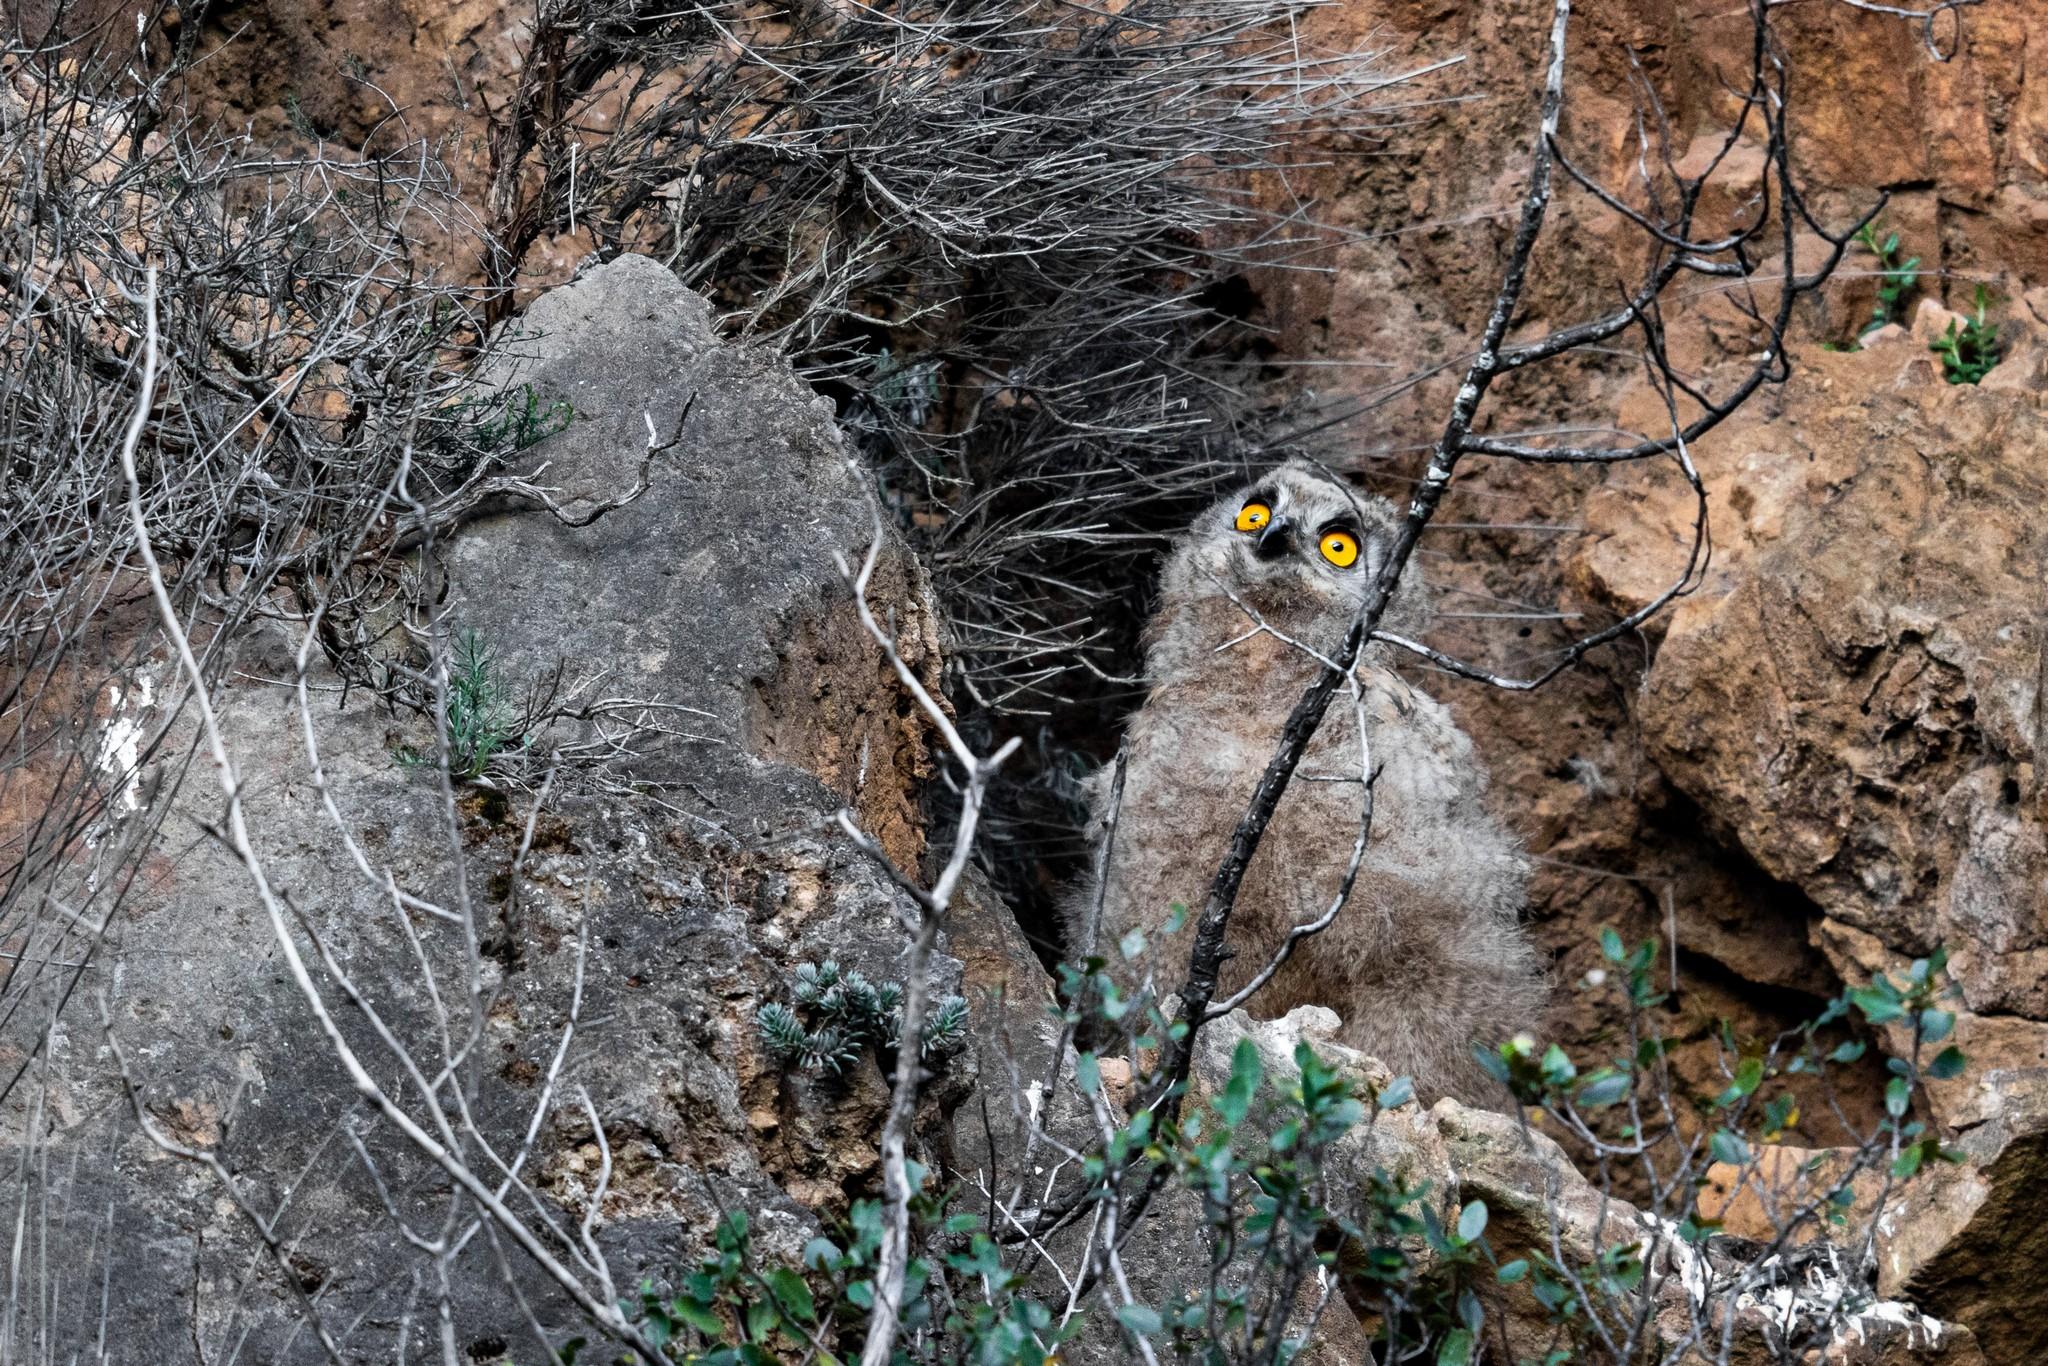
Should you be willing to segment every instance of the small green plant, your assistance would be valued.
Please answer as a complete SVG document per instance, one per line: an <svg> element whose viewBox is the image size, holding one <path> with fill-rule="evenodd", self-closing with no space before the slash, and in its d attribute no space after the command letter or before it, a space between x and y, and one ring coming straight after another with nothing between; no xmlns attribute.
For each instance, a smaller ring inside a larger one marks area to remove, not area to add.
<svg viewBox="0 0 2048 1366"><path fill-rule="evenodd" d="M755 1015L760 1037L771 1055L788 1066L837 1077L858 1062L866 1049L892 1055L900 1045L902 986L893 982L873 983L857 970L841 971L835 960L798 965L791 988L798 1009L775 1003L764 1004ZM965 1036L967 1007L963 997L948 995L935 1002L921 1025L920 1055L931 1059L955 1052Z"/></svg>
<svg viewBox="0 0 2048 1366"><path fill-rule="evenodd" d="M1918 284L1920 258L1916 256L1900 260L1901 236L1897 231L1886 231L1879 223L1866 223L1856 234L1855 240L1876 257L1878 280L1877 294L1870 317L1858 331L1856 339L1846 343L1823 342L1823 350L1850 352L1861 350L1861 339L1880 328L1901 320L1905 301Z"/></svg>
<svg viewBox="0 0 2048 1366"><path fill-rule="evenodd" d="M857 1356L862 1328L873 1305L883 1230L883 1207L873 1198L854 1201L844 1225L807 1241L798 1266L757 1267L747 1214L734 1209L721 1216L714 1234L714 1248L670 1290L644 1281L635 1297L620 1301L620 1310L663 1354L663 1360L695 1366L768 1366L797 1359L839 1366ZM950 1351L941 1359L983 1366L1043 1366L1083 1324L1078 1316L1062 1327L1047 1306L1022 1293L1026 1279L1005 1265L1003 1250L975 1215L949 1214L949 1196L925 1191L926 1170L915 1162L909 1164L912 1216L920 1242L951 1249L909 1259L902 1326L925 1337L938 1326ZM558 1349L557 1361L574 1366L587 1343L579 1337ZM954 1308L935 1324L931 1289Z"/></svg>
<svg viewBox="0 0 2048 1366"><path fill-rule="evenodd" d="M526 747L529 738L521 732L492 655L480 633L466 628L457 635L450 660L445 703L441 717L447 744L450 778L466 782L481 776L496 756ZM432 766L438 759L436 751L406 745L395 753L400 764L410 767Z"/></svg>
<svg viewBox="0 0 2048 1366"><path fill-rule="evenodd" d="M297 91L288 91L285 95L282 108L288 125L299 135L309 140L317 141L321 139L321 135L304 109Z"/></svg>
<svg viewBox="0 0 2048 1366"><path fill-rule="evenodd" d="M1901 237L1897 231L1890 231L1880 242L1878 234L1885 230L1878 224L1871 222L1858 231L1857 240L1877 258L1879 282L1871 317L1859 332L1859 338L1901 319L1905 299L1917 286L1920 260L1917 256L1899 260Z"/></svg>
<svg viewBox="0 0 2048 1366"><path fill-rule="evenodd" d="M1944 335L1929 345L1929 349L1939 356L1946 381L1950 384L1978 384L2002 357L1997 324L1988 321L1986 315L1991 299L1988 290L1981 283L1976 286L1973 311L1960 324L1952 318Z"/></svg>
<svg viewBox="0 0 2048 1366"><path fill-rule="evenodd" d="M922 428L939 399L938 366L931 360L913 361L900 360L885 349L875 362L870 379L869 396L873 402L894 412L905 425Z"/></svg>
<svg viewBox="0 0 2048 1366"><path fill-rule="evenodd" d="M532 384L522 384L501 393L469 397L443 407L433 415L429 443L446 456L488 460L514 454L566 429L574 419L574 405L563 399L545 405Z"/></svg>
<svg viewBox="0 0 2048 1366"><path fill-rule="evenodd" d="M476 440L488 451L521 451L568 428L574 417L574 407L565 399L543 406L532 384L522 384L507 394L497 412L480 420L476 427Z"/></svg>
<svg viewBox="0 0 2048 1366"><path fill-rule="evenodd" d="M1155 1188L1193 1215L1205 1254L1143 1293L1123 1285L1113 1264L1083 1261L1055 1288L1033 1273L1045 1249L1015 1211L959 1212L959 1191L929 1188L927 1168L907 1162L910 1237L894 1361L909 1366L1047 1366L1089 1325L1121 1339L1128 1358L1187 1366L1287 1366L1317 1331L1304 1303L1342 1291L1372 1326L1375 1361L1458 1366L1494 1360L1504 1331L1527 1335L1516 1365L1657 1360L1731 1361L1722 1311L1746 1299L1782 1305L1776 1324L1793 1361L1834 1341L1876 1296L1858 1283L1817 1295L1798 1273L1823 1231L1873 1223L1884 1197L1931 1165L1961 1158L1911 1113L1924 1086L1961 1075L1943 953L1846 991L1813 1021L1766 1040L1740 1041L1724 1026L1721 1087L1698 1098L1702 1129L1671 1122L1676 1092L1656 1014L1670 991L1655 938L1631 946L1610 929L1584 989L1617 993L1631 1023L1610 1054L1580 1062L1525 1035L1480 1055L1525 1108L1518 1113L1583 1148L1605 1203L1615 1168L1659 1160L1650 1204L1602 1213L1591 1251L1573 1251L1542 1223L1567 1216L1557 1207L1495 1227L1487 1204L1355 1166L1360 1134L1414 1097L1407 1078L1361 1087L1301 1041L1288 1068L1272 1068L1252 1037L1239 1040L1215 1092L1182 1114L1114 1098L1104 1087L1103 1046L1139 1060L1177 1029L1147 992L1120 992L1101 957L1064 966L1063 1026L1077 1028L1083 1009L1116 1029L1072 1054L1072 1084L1097 1119L1101 1143L1074 1155L1086 1205L1138 1220ZM740 1366L799 1360L842 1366L858 1351L879 1295L885 1215L880 1201L862 1197L787 1264L757 1257L744 1213L723 1214L710 1252L668 1286L645 1283L620 1309L664 1362ZM1778 1236L1755 1245L1727 1238L1698 1196L1713 1165L1750 1181L1798 1119L1793 1084L1817 1083L1862 1059L1872 1031L1890 1037L1881 1117L1844 1150L1845 1168L1773 1214ZM797 968L790 1005L763 1005L756 1018L769 1049L791 1063L836 1073L870 1047L885 1048L900 1026L901 990L826 961ZM1684 1340L1671 1356L1647 1357L1628 1346L1673 1282L1684 1291L1658 1331ZM947 1037L964 1024L964 1006L949 996L934 1013ZM1876 1208L1856 1209L1858 1179L1883 1186ZM1834 1275L1853 1278L1869 1266L1867 1252L1842 1261ZM581 1341L558 1354L576 1362Z"/></svg>
<svg viewBox="0 0 2048 1366"><path fill-rule="evenodd" d="M1114 1131L1109 1153L1087 1159L1099 1179L1118 1155L1142 1155L1167 1167L1179 1184L1200 1197L1213 1248L1211 1274L1155 1303L1134 1299L1109 1311L1119 1333L1152 1344L1160 1359L1201 1366L1248 1361L1286 1363L1306 1344L1283 1335L1306 1278L1338 1261L1327 1241L1334 1217L1322 1200L1321 1163L1331 1148L1365 1120L1367 1111L1338 1072L1302 1043L1295 1052L1295 1073L1268 1081L1257 1048L1247 1039L1234 1052L1229 1083L1202 1111L1163 1133L1154 1129L1154 1112L1142 1109ZM670 1361L705 1366L761 1366L785 1360L851 1361L874 1303L884 1220L878 1200L854 1201L844 1226L806 1243L798 1267L758 1265L743 1212L728 1211L716 1227L713 1250L669 1289L647 1282L620 1310ZM912 1161L907 1168L915 1246L904 1277L903 1326L917 1347L899 1351L895 1361L970 1366L1044 1366L1098 1314L1085 1310L1067 1316L1032 1292L1028 1269L982 1215L952 1211L952 1193L926 1190L928 1170ZM1374 1248L1387 1287L1426 1284L1442 1301L1446 1330L1421 1334L1408 1317L1394 1339L1410 1351L1429 1344L1445 1366L1469 1363L1483 1315L1462 1271L1486 1258L1484 1202L1467 1202L1448 1228L1421 1204L1423 1189L1405 1189L1377 1174L1367 1215L1375 1236L1425 1238L1440 1261L1425 1279L1398 1248ZM859 999L841 1022L871 1018L882 990L822 963L803 975L803 989L817 1002ZM1094 1095L1102 1084L1091 1054L1076 1079ZM558 1359L573 1365L586 1345L579 1339L560 1348Z"/></svg>

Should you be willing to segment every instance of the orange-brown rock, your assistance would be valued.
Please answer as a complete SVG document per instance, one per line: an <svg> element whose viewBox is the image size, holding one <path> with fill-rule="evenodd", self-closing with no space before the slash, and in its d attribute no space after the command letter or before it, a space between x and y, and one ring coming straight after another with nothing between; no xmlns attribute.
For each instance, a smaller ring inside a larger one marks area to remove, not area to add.
<svg viewBox="0 0 2048 1366"><path fill-rule="evenodd" d="M2040 595L2048 538L2037 512L2048 492L2039 452L2048 446L2048 421L2031 393L1942 383L1916 337L1902 333L1853 354L1818 356L1771 410L1741 414L1719 434L1709 494L1736 514L1719 520L1720 567L1670 617L1640 704L1646 740L1662 771L1770 876L1796 885L1831 918L1910 958L1946 943L1969 1011L2048 1018L2048 849L2036 760L2043 724L2038 684L2044 648ZM1625 570L1669 558L1654 502L1592 498L1586 514L1598 537L1580 572L1629 606L1651 587ZM2040 363L2034 343L2016 341L2015 374Z"/></svg>
<svg viewBox="0 0 2048 1366"><path fill-rule="evenodd" d="M1696 1205L1701 1218L1718 1222L1723 1233L1768 1244L1790 1229L1798 1241L1810 1241L1816 1234L1852 1246L1867 1228L1871 1212L1879 1203L1885 1184L1881 1173L1871 1170L1853 1171L1856 1153L1850 1149L1814 1150L1783 1146L1767 1146L1757 1149L1754 1162L1740 1166L1720 1161L1709 1165ZM1830 1198L1846 1178L1853 1198L1839 1225L1816 1226L1811 1220L1831 1208Z"/></svg>

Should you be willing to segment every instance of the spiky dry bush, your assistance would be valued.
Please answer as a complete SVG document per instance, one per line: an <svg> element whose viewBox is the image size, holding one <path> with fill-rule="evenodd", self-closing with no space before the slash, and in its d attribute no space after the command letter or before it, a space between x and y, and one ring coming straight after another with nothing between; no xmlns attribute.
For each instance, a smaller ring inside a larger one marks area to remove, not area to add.
<svg viewBox="0 0 2048 1366"><path fill-rule="evenodd" d="M877 464L905 527L923 543L952 623L955 701L1007 717L1076 713L1128 659L1132 586L1158 535L1268 452L1233 361L1245 337L1219 303L1219 285L1255 265L1286 266L1316 243L1298 214L1271 214L1253 201L1255 175L1280 183L1305 129L1376 131L1411 73L1386 70L1375 53L1310 53L1293 40L1299 0L1148 0L1102 8L1011 0L922 0L880 5L816 3L773 9L550 0L539 6L525 80L497 128L494 221L513 261L541 234L581 228L604 250L647 250L723 303L733 330L783 349L829 394ZM578 133L599 111L607 134Z"/></svg>

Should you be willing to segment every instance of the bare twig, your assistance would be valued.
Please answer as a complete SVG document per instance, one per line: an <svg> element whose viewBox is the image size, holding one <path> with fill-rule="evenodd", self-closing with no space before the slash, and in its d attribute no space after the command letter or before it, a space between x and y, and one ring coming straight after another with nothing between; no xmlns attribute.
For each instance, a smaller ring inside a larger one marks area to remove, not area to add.
<svg viewBox="0 0 2048 1366"><path fill-rule="evenodd" d="M988 781L1022 742L1014 737L986 758L977 755L895 646L894 636L876 620L867 600L868 586L888 538L877 508L872 541L857 573L841 559L840 571L849 582L858 619L894 669L899 682L943 740L963 774L962 814L949 856L929 891L923 890L854 827L850 813L840 813L840 824L912 899L921 910L907 956L891 1101L880 1139L886 1219L875 1280L874 1300L861 1366L887 1366L899 1329L911 1234L909 1208L912 1192L907 1171L907 1141L923 1071L922 1040L928 994L929 962L952 899L973 850L975 831Z"/></svg>

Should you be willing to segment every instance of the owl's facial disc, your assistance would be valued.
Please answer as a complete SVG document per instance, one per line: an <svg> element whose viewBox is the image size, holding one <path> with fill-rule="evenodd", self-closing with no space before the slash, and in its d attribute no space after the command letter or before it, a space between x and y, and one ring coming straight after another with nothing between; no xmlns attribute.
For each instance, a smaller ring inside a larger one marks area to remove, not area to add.
<svg viewBox="0 0 2048 1366"><path fill-rule="evenodd" d="M1260 488L1248 496L1234 518L1235 529L1245 537L1252 558L1263 565L1275 566L1275 572L1285 572L1281 563L1298 555L1317 571L1349 571L1359 560L1362 538L1355 518L1325 507L1313 507L1284 485L1276 488Z"/></svg>
<svg viewBox="0 0 2048 1366"><path fill-rule="evenodd" d="M1171 605L1202 603L1217 613L1215 629L1229 633L1211 645L1236 637L1239 616L1248 612L1286 637L1322 650L1335 646L1353 619L1358 602L1372 590L1398 537L1399 515L1386 501L1356 491L1338 475L1298 459L1279 466L1205 509L1166 565L1161 584L1162 598ZM1403 609L1418 601L1412 580L1401 602Z"/></svg>

